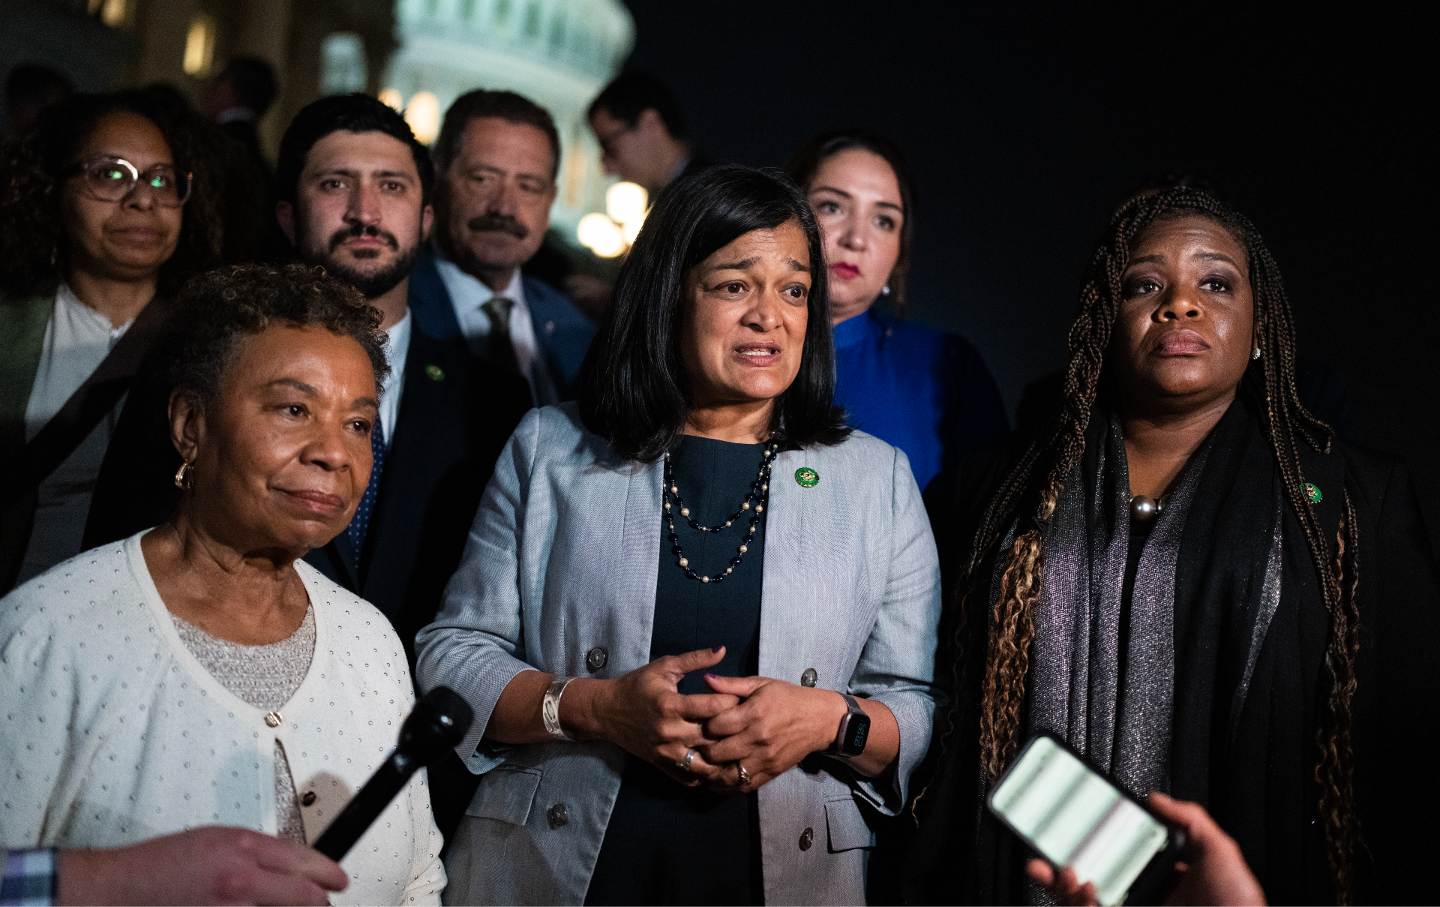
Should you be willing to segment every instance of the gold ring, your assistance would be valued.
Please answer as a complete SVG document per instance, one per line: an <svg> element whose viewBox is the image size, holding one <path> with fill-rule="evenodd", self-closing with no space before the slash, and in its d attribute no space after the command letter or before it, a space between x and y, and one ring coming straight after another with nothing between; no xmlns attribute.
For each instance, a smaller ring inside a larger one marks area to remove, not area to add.
<svg viewBox="0 0 1440 907"><path fill-rule="evenodd" d="M744 767L742 763L738 762L736 764L739 782L741 786L748 785L752 779L750 772Z"/></svg>

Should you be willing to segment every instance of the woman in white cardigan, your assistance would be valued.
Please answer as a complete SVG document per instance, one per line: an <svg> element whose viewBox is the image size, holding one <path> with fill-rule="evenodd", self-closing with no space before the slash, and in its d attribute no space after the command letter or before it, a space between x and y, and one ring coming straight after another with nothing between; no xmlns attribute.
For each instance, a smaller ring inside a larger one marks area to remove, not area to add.
<svg viewBox="0 0 1440 907"><path fill-rule="evenodd" d="M186 287L170 408L171 435L184 461L175 481L185 492L172 519L151 531L81 554L34 579L0 602L0 766L0 847L109 847L204 824L239 825L299 841L313 841L391 750L414 697L403 648L382 614L298 560L345 529L365 496L371 469L371 428L378 416L378 386L387 369L376 315L353 290L309 268L238 267L214 272ZM423 774L392 803L343 863L351 881L339 903L436 903L445 879Z"/></svg>
<svg viewBox="0 0 1440 907"><path fill-rule="evenodd" d="M477 717L458 754L482 780L446 856L455 903L860 903L877 817L900 809L910 774L928 746L934 700L931 678L939 603L938 567L930 529L904 454L878 439L847 430L831 401L834 378L819 232L802 192L778 173L720 166L676 184L658 201L619 278L613 305L589 355L579 406L535 409L520 425L498 463L440 617L418 637L421 686L444 684L465 695Z"/></svg>

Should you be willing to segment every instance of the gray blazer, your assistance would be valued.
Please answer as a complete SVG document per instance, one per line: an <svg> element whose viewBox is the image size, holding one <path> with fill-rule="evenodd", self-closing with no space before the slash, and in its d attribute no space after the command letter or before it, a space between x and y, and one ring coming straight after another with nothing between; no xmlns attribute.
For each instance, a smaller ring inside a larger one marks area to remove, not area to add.
<svg viewBox="0 0 1440 907"><path fill-rule="evenodd" d="M623 461L583 426L573 405L531 410L504 450L478 510L459 569L448 586L442 614L418 635L417 677L423 689L446 684L464 696L475 711L475 723L457 751L472 771L484 776L449 849L447 901L461 903L582 903L621 782L626 753L609 744L553 743L508 747L481 740L496 702L514 675L531 668L574 676L615 677L649 662L660 541L662 464ZM885 703L898 721L901 743L895 772L864 781L829 759L820 770L793 768L757 791L766 903L862 903L868 849L875 842L869 816L895 813L904 803L908 778L928 747L936 699L932 679L940 603L938 560L924 508L903 452L858 431L839 445L782 452L774 463L766 530L758 673L797 683L812 670L820 688L845 690ZM805 489L793 477L801 465L817 470L820 484Z"/></svg>

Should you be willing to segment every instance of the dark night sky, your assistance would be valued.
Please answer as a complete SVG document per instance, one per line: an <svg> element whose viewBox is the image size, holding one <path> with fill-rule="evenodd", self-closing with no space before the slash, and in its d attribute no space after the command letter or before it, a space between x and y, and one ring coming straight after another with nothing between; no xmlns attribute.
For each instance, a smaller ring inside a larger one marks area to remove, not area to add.
<svg viewBox="0 0 1440 907"><path fill-rule="evenodd" d="M887 133L906 150L919 185L913 301L916 317L959 331L980 346L1013 408L1025 384L1062 364L1064 328L1073 312L1079 275L1111 209L1140 183L1175 172L1198 173L1253 217L1280 262L1299 324L1301 353L1335 370L1348 389L1350 436L1406 454L1431 500L1440 500L1440 486L1421 469L1440 461L1440 409L1433 400L1440 335L1435 268L1434 103L1424 71L1434 56L1414 23L1337 21L1252 11L1230 15L1212 4L1092 18L1080 12L1027 14L940 3L754 2L711 4L626 0L637 21L637 44L630 63L666 78L686 106L699 141L712 158L779 165L800 142L821 129L859 125Z"/></svg>

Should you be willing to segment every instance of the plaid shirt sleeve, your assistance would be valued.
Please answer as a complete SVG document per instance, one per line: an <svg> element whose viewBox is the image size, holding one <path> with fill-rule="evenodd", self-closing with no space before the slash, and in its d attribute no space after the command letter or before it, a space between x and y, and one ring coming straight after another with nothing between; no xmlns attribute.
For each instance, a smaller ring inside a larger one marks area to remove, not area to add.
<svg viewBox="0 0 1440 907"><path fill-rule="evenodd" d="M51 849L31 849L27 850L3 850L3 872L0 876L0 907L49 907L54 903L57 883L56 868L56 852Z"/></svg>

